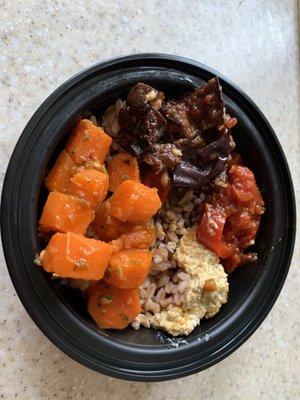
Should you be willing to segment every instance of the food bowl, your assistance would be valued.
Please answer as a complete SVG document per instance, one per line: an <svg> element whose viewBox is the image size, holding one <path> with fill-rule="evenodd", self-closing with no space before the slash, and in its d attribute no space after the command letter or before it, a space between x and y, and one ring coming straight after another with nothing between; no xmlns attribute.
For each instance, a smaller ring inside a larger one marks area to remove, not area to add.
<svg viewBox="0 0 300 400"><path fill-rule="evenodd" d="M129 380L150 381L159 381L177 378L200 371L220 361L241 345L257 328L269 312L280 292L288 271L293 249L295 232L295 205L293 187L287 163L279 143L272 128L254 103L236 86L217 72L199 63L176 56L157 54L143 54L118 58L98 64L80 73L62 85L43 103L28 123L19 140L10 161L5 178L2 195L1 226L4 251L10 275L19 297L31 317L48 338L73 359L95 370L108 375ZM79 119L93 113L101 113L118 98L124 98L135 83L144 82L164 91L170 96L178 96L202 84L215 75L219 76L223 90L226 106L230 114L238 119L238 125L232 131L238 150L254 172L265 202L266 208L254 248L258 255L258 261L244 266L229 276L230 289L228 302L214 318L204 321L187 337L172 338L162 332L143 328L138 331L128 328L122 331L101 331L88 315L79 292L51 278L33 263L34 257L41 249L37 228L37 223L46 194L43 184L45 174L61 150L71 129Z"/></svg>

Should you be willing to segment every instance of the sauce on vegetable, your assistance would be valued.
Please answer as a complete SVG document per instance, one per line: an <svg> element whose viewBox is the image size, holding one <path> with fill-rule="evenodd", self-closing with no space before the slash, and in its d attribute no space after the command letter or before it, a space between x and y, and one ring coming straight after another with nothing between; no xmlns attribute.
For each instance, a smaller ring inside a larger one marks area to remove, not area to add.
<svg viewBox="0 0 300 400"><path fill-rule="evenodd" d="M212 194L203 207L203 212L198 231L198 240L217 254L222 260L226 272L231 272L238 266L246 262L255 260L256 256L254 253L245 253L246 249L254 244L254 240L258 230L261 216L264 211L264 203L260 192L256 184L253 173L246 167L239 165L232 165L229 171L229 184L220 191Z"/></svg>

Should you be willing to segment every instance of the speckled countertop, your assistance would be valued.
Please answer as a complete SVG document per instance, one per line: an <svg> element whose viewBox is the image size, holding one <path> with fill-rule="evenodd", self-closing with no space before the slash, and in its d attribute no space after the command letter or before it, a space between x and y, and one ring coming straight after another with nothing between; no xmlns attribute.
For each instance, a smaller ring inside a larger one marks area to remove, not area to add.
<svg viewBox="0 0 300 400"><path fill-rule="evenodd" d="M297 0L262 0L142 1L27 1L0 1L0 170L2 183L7 163L22 129L35 110L52 91L72 75L96 62L126 53L149 52L164 52L182 55L198 60L215 68L229 77L247 92L263 111L274 128L285 151L290 165L298 199L300 186L300 127L298 21ZM97 374L76 363L51 344L30 319L20 302L9 279L2 253L0 263L0 399L107 399L173 399L187 398L191 400L206 399L300 399L299 340L300 336L299 319L299 270L300 256L298 243L289 275L278 301L263 324L243 346L221 363L199 374L167 383L129 383Z"/></svg>

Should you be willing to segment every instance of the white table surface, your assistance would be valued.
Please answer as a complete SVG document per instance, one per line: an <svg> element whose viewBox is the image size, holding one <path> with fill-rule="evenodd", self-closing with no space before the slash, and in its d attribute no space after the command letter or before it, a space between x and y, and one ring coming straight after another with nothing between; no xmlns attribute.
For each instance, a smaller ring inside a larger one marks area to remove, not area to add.
<svg viewBox="0 0 300 400"><path fill-rule="evenodd" d="M36 109L49 94L69 77L94 63L119 55L142 52L162 52L183 55L207 64L226 75L244 89L262 110L275 130L288 158L298 199L300 182L300 128L298 18L297 2L292 0L264 0L132 1L15 1L0 1L0 170L2 183L8 160L25 124ZM299 269L300 256L298 243L289 275L279 298L271 312L261 326L245 344L225 360L203 372L186 378L164 383L130 383L101 375L78 364L59 351L39 330L28 316L18 298L10 281L2 254L0 261L0 399L88 399L133 400L137 399L174 400L184 398L191 400L210 399L300 399L299 370L299 292L300 288Z"/></svg>

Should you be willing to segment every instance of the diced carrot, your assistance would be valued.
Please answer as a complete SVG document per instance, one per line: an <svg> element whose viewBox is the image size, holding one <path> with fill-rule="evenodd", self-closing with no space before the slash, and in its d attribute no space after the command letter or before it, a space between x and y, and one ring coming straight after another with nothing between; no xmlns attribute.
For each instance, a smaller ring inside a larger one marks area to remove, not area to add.
<svg viewBox="0 0 300 400"><path fill-rule="evenodd" d="M73 195L85 200L90 203L91 208L95 208L98 203L102 203L106 196L107 195L109 183L108 182L108 175L95 169L84 169L74 174L71 179L69 189L69 194Z"/></svg>
<svg viewBox="0 0 300 400"><path fill-rule="evenodd" d="M109 266L106 270L103 280L107 283L122 289L134 289L139 287L143 283L147 276L149 272L151 264L152 256L151 252L147 250L123 250L112 255Z"/></svg>
<svg viewBox="0 0 300 400"><path fill-rule="evenodd" d="M107 172L106 168L104 164L100 163L97 161L86 161L82 166L78 167L78 170L82 170L83 168L88 169L95 169L106 174L107 174Z"/></svg>
<svg viewBox="0 0 300 400"><path fill-rule="evenodd" d="M120 289L104 283L96 283L88 290L88 311L99 327L105 329L123 329L131 323L140 312L141 308L138 289Z"/></svg>
<svg viewBox="0 0 300 400"><path fill-rule="evenodd" d="M108 170L110 189L113 192L118 188L123 181L130 179L138 182L140 181L138 164L136 157L133 156L127 153L119 153L118 155L114 156L111 160L108 165Z"/></svg>
<svg viewBox="0 0 300 400"><path fill-rule="evenodd" d="M49 172L45 180L45 185L49 192L54 191L63 193L67 193L68 191L70 180L73 175L76 171L77 166L69 155L66 151L62 151L53 167Z"/></svg>
<svg viewBox="0 0 300 400"><path fill-rule="evenodd" d="M127 224L122 227L122 233L119 239L121 239L123 244L123 249L148 249L154 241L156 236L155 233L155 229L153 223L148 223L140 225L133 225Z"/></svg>
<svg viewBox="0 0 300 400"><path fill-rule="evenodd" d="M107 155L112 141L111 137L106 134L101 127L98 127L89 120L84 119L80 121L77 125L66 146L66 150L76 164L81 165L89 161L97 161L102 164L104 160Z"/></svg>
<svg viewBox="0 0 300 400"><path fill-rule="evenodd" d="M122 237L120 235L120 237L116 239L109 242L113 247L113 253L119 252L120 251L124 249L124 245Z"/></svg>
<svg viewBox="0 0 300 400"><path fill-rule="evenodd" d="M109 212L110 204L109 200L107 200L98 206L92 228L94 232L100 240L106 241L110 241L118 238L122 231L121 227L125 224L115 218L111 216Z"/></svg>
<svg viewBox="0 0 300 400"><path fill-rule="evenodd" d="M90 239L80 235L69 232L67 233L56 233L50 240L42 256L41 262L44 269L48 272L53 273L63 278L70 278L90 280L97 280L102 279L106 268L110 260L113 249L111 245L94 239Z"/></svg>
<svg viewBox="0 0 300 400"><path fill-rule="evenodd" d="M142 223L147 222L157 211L161 206L161 202L157 193L157 190L148 187L138 182L131 180L126 180L117 189L110 199L110 204L109 211L110 215L123 222Z"/></svg>
<svg viewBox="0 0 300 400"><path fill-rule="evenodd" d="M86 231L88 226L92 221L94 217L94 213L87 202L76 197L56 192L51 192L48 196L39 222L41 231L67 232L70 231L76 233L84 234Z"/></svg>
<svg viewBox="0 0 300 400"><path fill-rule="evenodd" d="M95 219L92 226L94 232L100 240L109 241L119 240L116 244L118 249L148 249L149 247L155 239L155 229L153 223L148 223L137 225L122 222L111 216L110 215L110 200L107 200L99 206L96 212Z"/></svg>
<svg viewBox="0 0 300 400"><path fill-rule="evenodd" d="M124 223L124 226L118 231L123 233L116 239L109 242L114 247L114 252L118 252L122 250L137 249L141 250L145 250L149 248L156 238L154 225L151 223L139 225L132 225Z"/></svg>

